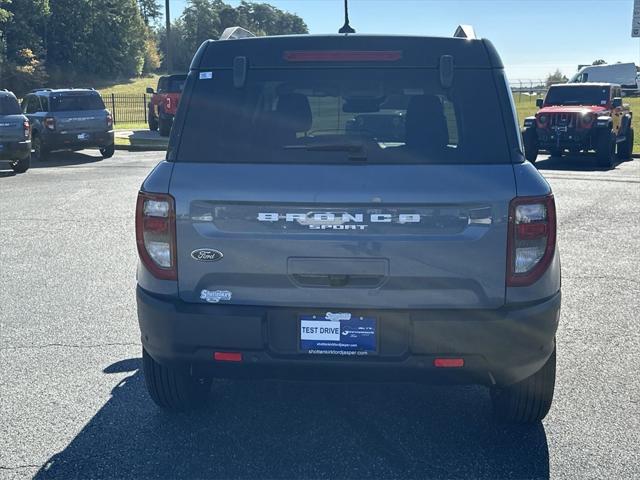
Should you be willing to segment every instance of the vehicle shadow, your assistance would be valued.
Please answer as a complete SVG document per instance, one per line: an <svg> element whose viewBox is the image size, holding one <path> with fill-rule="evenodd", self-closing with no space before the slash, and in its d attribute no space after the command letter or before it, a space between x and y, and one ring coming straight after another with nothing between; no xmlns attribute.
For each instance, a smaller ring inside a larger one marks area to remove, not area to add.
<svg viewBox="0 0 640 480"><path fill-rule="evenodd" d="M104 160L103 159L98 150L85 150L77 152L67 151L51 152L45 161L32 161L30 167L32 169L45 168L93 163Z"/></svg>
<svg viewBox="0 0 640 480"><path fill-rule="evenodd" d="M582 171L586 172L597 171L609 171L615 169L622 161L617 161L611 168L602 167L597 164L596 154L591 153L585 154L566 154L561 157L551 157L551 156L539 158L535 163L536 169L543 171L547 170L564 171Z"/></svg>
<svg viewBox="0 0 640 480"><path fill-rule="evenodd" d="M215 382L208 405L200 411L186 414L169 414L155 407L147 395L141 370L141 358L122 360L106 368L105 373L131 371L131 375L116 385L109 400L64 450L51 457L35 475L36 479L65 478L498 478L549 478L549 452L544 428L541 423L530 427L508 426L495 423L490 419L488 394L480 387L441 387L406 384L398 385L221 381Z"/></svg>

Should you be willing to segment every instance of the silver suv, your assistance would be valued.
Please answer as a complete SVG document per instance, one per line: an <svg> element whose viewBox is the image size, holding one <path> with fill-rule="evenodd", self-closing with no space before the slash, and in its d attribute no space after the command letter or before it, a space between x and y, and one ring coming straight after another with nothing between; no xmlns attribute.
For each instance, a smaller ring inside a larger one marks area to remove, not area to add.
<svg viewBox="0 0 640 480"><path fill-rule="evenodd" d="M92 89L43 89L35 90L26 95L22 102L23 111L31 123L33 156L35 161L46 161L51 151L56 150L81 150L87 148L98 147L103 158L109 158L113 156L115 151L114 141L113 120L112 114L107 110L99 93Z"/></svg>
<svg viewBox="0 0 640 480"><path fill-rule="evenodd" d="M31 154L31 140L30 125L28 120L22 113L16 97L13 93L3 89L0 92L0 161L9 161L12 169L17 173L23 173L27 171L30 166Z"/></svg>
<svg viewBox="0 0 640 480"><path fill-rule="evenodd" d="M205 42L195 55L171 135L168 156L145 180L138 195L136 228L139 257L137 299L146 383L151 397L161 407L182 411L205 400L212 378L278 378L469 382L489 386L496 416L507 421L534 422L544 418L552 404L555 376L555 336L560 312L560 273L554 197L547 182L524 157L510 92L500 58L489 41L475 39L353 35L252 38Z"/></svg>

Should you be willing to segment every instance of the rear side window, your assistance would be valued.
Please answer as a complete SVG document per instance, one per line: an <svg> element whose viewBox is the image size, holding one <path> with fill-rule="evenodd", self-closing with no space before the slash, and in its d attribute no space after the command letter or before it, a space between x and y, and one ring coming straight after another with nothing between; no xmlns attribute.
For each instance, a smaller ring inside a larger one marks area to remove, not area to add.
<svg viewBox="0 0 640 480"><path fill-rule="evenodd" d="M21 114L21 110L16 98L12 96L8 95L0 96L0 115L12 115Z"/></svg>
<svg viewBox="0 0 640 480"><path fill-rule="evenodd" d="M510 163L510 158L496 86L490 70L457 70L452 89L442 89L438 71L433 69L365 68L340 68L336 69L258 69L250 71L244 88L233 87L233 72L229 70L212 71L211 76L193 77L193 91L180 137L176 161L203 162L344 162L357 159L381 163Z"/></svg>
<svg viewBox="0 0 640 480"><path fill-rule="evenodd" d="M105 108L102 98L97 94L69 94L65 95L60 95L52 96L50 100L51 111L55 111L59 112L66 111L101 110Z"/></svg>
<svg viewBox="0 0 640 480"><path fill-rule="evenodd" d="M28 97L23 101L24 109L24 113L31 114L37 113L43 111L44 111L41 105L41 100L38 96L34 96Z"/></svg>

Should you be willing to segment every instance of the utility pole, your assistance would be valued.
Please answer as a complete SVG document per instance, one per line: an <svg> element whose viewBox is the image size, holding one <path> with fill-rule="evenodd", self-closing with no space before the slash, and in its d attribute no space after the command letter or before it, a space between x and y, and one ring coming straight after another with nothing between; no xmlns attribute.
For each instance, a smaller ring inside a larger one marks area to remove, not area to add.
<svg viewBox="0 0 640 480"><path fill-rule="evenodd" d="M166 33L166 57L167 73L171 75L173 67L172 57L171 34L171 29L170 6L170 0L165 0L165 11Z"/></svg>

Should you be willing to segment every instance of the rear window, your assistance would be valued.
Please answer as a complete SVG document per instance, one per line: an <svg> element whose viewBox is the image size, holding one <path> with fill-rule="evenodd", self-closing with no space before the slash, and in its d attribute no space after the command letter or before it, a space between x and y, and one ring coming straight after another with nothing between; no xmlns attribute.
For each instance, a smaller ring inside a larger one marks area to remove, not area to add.
<svg viewBox="0 0 640 480"><path fill-rule="evenodd" d="M16 98L12 96L6 95L2 95L4 96L0 96L0 115L13 115L20 114L21 110Z"/></svg>
<svg viewBox="0 0 640 480"><path fill-rule="evenodd" d="M256 69L250 71L244 88L233 87L233 71L219 70L194 78L195 83L181 135L176 161L201 162L330 162L363 161L383 163L510 163L510 158L500 104L491 70L457 70L452 88L444 90L441 86L438 71L433 69L363 68L328 69Z"/></svg>
<svg viewBox="0 0 640 480"><path fill-rule="evenodd" d="M548 92L545 101L545 105L606 105L609 101L609 87L597 86L568 86L566 87L551 87Z"/></svg>
<svg viewBox="0 0 640 480"><path fill-rule="evenodd" d="M186 81L186 75L185 77L179 78L170 78L168 82L168 86L167 91L170 93L177 93L182 92L183 89Z"/></svg>
<svg viewBox="0 0 640 480"><path fill-rule="evenodd" d="M57 112L67 111L101 110L105 108L102 98L97 94L77 94L57 95L50 98L50 107L51 111L59 111Z"/></svg>

